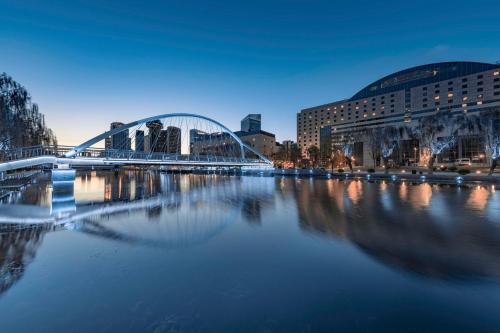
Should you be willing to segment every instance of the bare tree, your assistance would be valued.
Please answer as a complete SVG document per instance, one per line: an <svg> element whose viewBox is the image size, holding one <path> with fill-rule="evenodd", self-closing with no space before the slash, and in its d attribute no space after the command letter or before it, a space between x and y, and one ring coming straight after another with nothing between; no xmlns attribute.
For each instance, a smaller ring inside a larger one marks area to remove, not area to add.
<svg viewBox="0 0 500 333"><path fill-rule="evenodd" d="M385 170L387 174L390 168L389 157L393 154L394 150L398 147L403 136L404 127L385 126L381 130L380 151L382 156Z"/></svg>
<svg viewBox="0 0 500 333"><path fill-rule="evenodd" d="M458 134L460 130L466 127L467 118L463 115L454 116L450 111L438 111L435 114L418 119L417 125L411 129L411 136L419 140L427 160L428 173L432 174L436 158L446 150L450 148L456 143Z"/></svg>
<svg viewBox="0 0 500 333"><path fill-rule="evenodd" d="M337 145L344 158L345 162L349 167L351 174L353 171L353 162L354 144L359 137L360 133L344 133L337 137Z"/></svg>
<svg viewBox="0 0 500 333"><path fill-rule="evenodd" d="M373 167L375 170L376 166L376 162L377 158L380 154L380 147L382 140L383 136L382 135L382 129L381 127L377 127L375 128L370 128L365 131L365 136L367 144L370 149L370 154L372 158L373 162Z"/></svg>
<svg viewBox="0 0 500 333"><path fill-rule="evenodd" d="M473 124L476 131L482 139L484 143L485 151L490 155L491 161L489 173L491 176L495 170L497 165L497 161L500 155L500 109L492 109L494 110L484 111L479 114L473 117Z"/></svg>

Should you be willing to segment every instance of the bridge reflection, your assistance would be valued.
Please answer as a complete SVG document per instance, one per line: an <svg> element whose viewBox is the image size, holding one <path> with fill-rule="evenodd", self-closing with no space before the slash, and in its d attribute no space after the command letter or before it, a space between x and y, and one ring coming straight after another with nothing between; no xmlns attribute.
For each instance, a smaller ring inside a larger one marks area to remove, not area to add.
<svg viewBox="0 0 500 333"><path fill-rule="evenodd" d="M31 215L49 223L37 225L3 225L0 229L0 293L4 292L21 279L28 265L33 261L45 235L49 232L71 229L85 235L136 246L145 246L167 250L196 246L218 236L236 221L242 221L254 226L273 222L270 212L286 209L287 225L297 223L303 233L349 242L371 257L391 268L436 279L471 280L500 278L500 226L496 223L500 208L500 203L494 188L479 187L467 188L419 184L328 180L180 175L173 175L142 171L132 172L97 172L85 172L77 177L74 187L74 209L54 215L53 203L54 193L49 181L41 179L37 186L27 189L14 201L24 209L11 205L0 205L0 215L6 213L10 207L19 214Z"/></svg>

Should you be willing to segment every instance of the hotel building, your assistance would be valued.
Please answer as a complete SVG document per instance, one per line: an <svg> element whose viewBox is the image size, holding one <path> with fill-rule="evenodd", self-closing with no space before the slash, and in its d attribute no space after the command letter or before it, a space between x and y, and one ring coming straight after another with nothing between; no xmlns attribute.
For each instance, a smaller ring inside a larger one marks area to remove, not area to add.
<svg viewBox="0 0 500 333"><path fill-rule="evenodd" d="M472 113L492 109L500 109L500 64L469 62L442 62L414 67L391 74L370 84L349 98L301 110L297 115L297 141L304 157L307 157L307 148L315 146L323 150L332 146L339 134L362 130L367 128L390 125L397 126L414 124L421 117L430 115L440 110L448 110L455 113L466 112ZM476 136L460 137L455 147L444 157L450 160L461 158L482 159L477 163L487 163L484 149ZM395 154L399 162L407 163L413 155L417 161L418 142L406 141ZM367 143L361 141L354 145L354 153L358 165L371 165Z"/></svg>

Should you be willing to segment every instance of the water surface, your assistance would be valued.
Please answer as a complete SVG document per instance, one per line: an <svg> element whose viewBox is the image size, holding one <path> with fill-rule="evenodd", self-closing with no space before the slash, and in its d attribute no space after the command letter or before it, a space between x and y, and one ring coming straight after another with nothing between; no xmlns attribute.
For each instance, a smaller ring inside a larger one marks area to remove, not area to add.
<svg viewBox="0 0 500 333"><path fill-rule="evenodd" d="M473 332L500 332L500 197L495 187L463 187L383 182L207 175L173 175L150 172L118 172L92 172L79 174L72 191L61 190L43 179L0 206L0 215L34 216L38 219L53 218L56 224L0 228L0 332Z"/></svg>

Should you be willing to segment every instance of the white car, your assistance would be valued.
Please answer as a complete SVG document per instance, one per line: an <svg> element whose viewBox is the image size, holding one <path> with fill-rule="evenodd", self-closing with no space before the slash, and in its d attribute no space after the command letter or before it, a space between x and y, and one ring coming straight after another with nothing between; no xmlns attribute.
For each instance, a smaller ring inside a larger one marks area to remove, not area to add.
<svg viewBox="0 0 500 333"><path fill-rule="evenodd" d="M456 164L459 166L471 166L471 162L470 158L462 158L457 160L456 159Z"/></svg>

